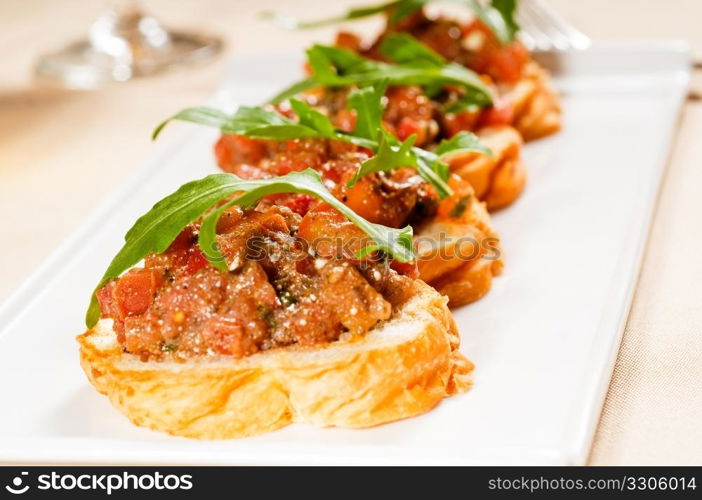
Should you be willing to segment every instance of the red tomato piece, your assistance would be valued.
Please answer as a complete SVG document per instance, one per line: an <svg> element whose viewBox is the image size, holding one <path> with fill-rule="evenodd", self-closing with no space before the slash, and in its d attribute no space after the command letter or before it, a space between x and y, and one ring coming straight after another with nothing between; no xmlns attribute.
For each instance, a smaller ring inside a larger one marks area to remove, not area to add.
<svg viewBox="0 0 702 500"><path fill-rule="evenodd" d="M223 134L215 145L215 153L218 165L226 171L230 171L238 166L243 164L252 165L258 164L267 154L267 147L265 142L260 140L237 135Z"/></svg>
<svg viewBox="0 0 702 500"><path fill-rule="evenodd" d="M401 119L396 128L397 132L397 136L399 140L403 141L415 134L419 134L421 127L419 121L407 116L401 118Z"/></svg>
<svg viewBox="0 0 702 500"><path fill-rule="evenodd" d="M470 184L453 173L449 180L449 185L453 191L452 195L441 202L438 209L437 214L440 217L460 218L468 208L473 194L473 190Z"/></svg>
<svg viewBox="0 0 702 500"><path fill-rule="evenodd" d="M480 116L478 128L492 126L508 125L512 123L514 118L514 108L511 102L505 98L495 99L492 107L485 109Z"/></svg>
<svg viewBox="0 0 702 500"><path fill-rule="evenodd" d="M138 315L144 313L150 306L157 291L161 285L163 280L163 276L161 272L153 269L142 269L133 269L128 272L118 280L113 292L113 297L116 311L120 319L129 316Z"/></svg>
<svg viewBox="0 0 702 500"><path fill-rule="evenodd" d="M390 265L390 267L400 274L416 279L419 278L419 272L416 260L410 263L403 263L393 260Z"/></svg>
<svg viewBox="0 0 702 500"><path fill-rule="evenodd" d="M337 129L350 133L354 131L356 127L357 118L355 110L341 109L334 117L334 124Z"/></svg>
<svg viewBox="0 0 702 500"><path fill-rule="evenodd" d="M462 131L470 131L475 130L480 114L480 110L474 111L465 111L455 114L447 114L444 118L444 126L446 130L446 134L451 137Z"/></svg>
<svg viewBox="0 0 702 500"><path fill-rule="evenodd" d="M336 37L335 46L342 47L356 52L360 51L362 42L360 37L353 33L345 31L339 31Z"/></svg>
<svg viewBox="0 0 702 500"><path fill-rule="evenodd" d="M208 265L208 261L202 251L196 246L194 246L189 249L188 254L185 270L186 274L193 274L200 270Z"/></svg>
<svg viewBox="0 0 702 500"><path fill-rule="evenodd" d="M382 197L376 190L373 182L370 177L363 177L351 188L347 189L346 194L345 204L360 216L371 222L378 222L381 218L383 214L383 202Z"/></svg>
<svg viewBox="0 0 702 500"><path fill-rule="evenodd" d="M313 207L317 200L313 197L309 195L302 194L296 196L290 200L284 203L284 205L300 215L304 215Z"/></svg>

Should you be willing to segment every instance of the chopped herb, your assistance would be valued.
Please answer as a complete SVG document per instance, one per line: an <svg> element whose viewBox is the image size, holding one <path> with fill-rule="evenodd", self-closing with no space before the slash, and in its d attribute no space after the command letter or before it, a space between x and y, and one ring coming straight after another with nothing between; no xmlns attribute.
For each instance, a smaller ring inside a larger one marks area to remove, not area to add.
<svg viewBox="0 0 702 500"><path fill-rule="evenodd" d="M262 305L258 305L257 310L262 319L265 321L269 328L273 329L277 327L278 325L277 321L272 310Z"/></svg>
<svg viewBox="0 0 702 500"><path fill-rule="evenodd" d="M287 308L288 307L297 303L298 302L296 298L292 295L290 291L286 290L281 293L280 293L278 297L282 305Z"/></svg>
<svg viewBox="0 0 702 500"><path fill-rule="evenodd" d="M458 199L456 203L448 215L453 218L460 218L465 212L472 198L472 195L467 195Z"/></svg>

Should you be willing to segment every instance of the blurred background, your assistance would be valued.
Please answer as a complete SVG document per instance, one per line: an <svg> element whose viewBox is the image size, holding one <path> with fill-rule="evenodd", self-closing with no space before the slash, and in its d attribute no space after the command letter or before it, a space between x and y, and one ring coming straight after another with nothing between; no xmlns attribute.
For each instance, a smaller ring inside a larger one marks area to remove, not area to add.
<svg viewBox="0 0 702 500"><path fill-rule="evenodd" d="M89 26L113 3L109 1L81 0L1 0L0 11L0 211L11 220L2 225L0 301L6 298L29 273L82 222L100 201L135 170L154 147L149 136L155 124L179 108L204 103L220 83L231 54L252 51L301 50L313 41L331 41L338 26L294 33L260 19L260 11L276 11L304 19L325 17L343 12L349 5L375 4L376 0L308 0L296 2L277 0L143 0L140 5L169 27L219 36L225 44L222 52L208 64L179 68L155 76L112 85L93 91L70 91L38 85L32 74L39 56L86 36ZM660 351L646 352L646 339L637 328L664 327L667 315L677 313L670 309L656 309L660 296L637 296L591 459L593 463L685 462L691 455L678 453L689 444L679 438L687 427L699 435L698 422L675 421L675 416L652 413L636 401L658 401L665 407L661 378L648 381L640 366L661 360ZM695 61L702 61L702 0L548 0L548 4L594 40L685 39L690 43ZM699 68L693 79L693 93L686 103L653 234L670 238L670 246L656 249L656 258L675 258L674 235L667 232L664 217L675 217L676 211L698 210L697 196L684 186L702 186L699 167L702 156L702 102L699 96L701 85ZM649 259L640 279L656 283L655 292L694 290L702 268L684 275L673 274ZM688 328L702 323L696 310L685 310ZM378 20L353 23L354 31L373 30ZM677 428L659 420L662 416L676 422ZM688 243L702 250L700 238ZM702 235L699 225L687 229ZM671 381L676 367L670 359Z"/></svg>

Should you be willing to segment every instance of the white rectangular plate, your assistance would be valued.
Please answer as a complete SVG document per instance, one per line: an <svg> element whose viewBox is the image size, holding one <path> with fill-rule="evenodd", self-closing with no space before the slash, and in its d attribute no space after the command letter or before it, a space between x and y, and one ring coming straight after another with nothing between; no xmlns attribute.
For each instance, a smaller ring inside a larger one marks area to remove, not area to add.
<svg viewBox="0 0 702 500"><path fill-rule="evenodd" d="M171 437L133 426L90 386L80 368L74 336L82 331L84 311L91 291L132 222L158 199L184 182L216 171L211 149L217 132L189 125L173 126L135 178L122 187L0 310L0 462L40 462L258 464L438 464L511 463L580 464L586 460L626 318L673 132L689 78L687 49L679 44L602 45L561 58L557 85L563 96L564 128L558 135L525 146L525 158L530 177L524 195L511 207L495 215L494 222L503 238L507 266L488 297L454 312L462 337L462 349L476 364L474 389L445 401L427 415L366 430L322 429L297 424L256 438L218 442L201 442ZM223 107L261 102L299 74L300 56L261 54L236 57L230 77L215 99Z"/></svg>

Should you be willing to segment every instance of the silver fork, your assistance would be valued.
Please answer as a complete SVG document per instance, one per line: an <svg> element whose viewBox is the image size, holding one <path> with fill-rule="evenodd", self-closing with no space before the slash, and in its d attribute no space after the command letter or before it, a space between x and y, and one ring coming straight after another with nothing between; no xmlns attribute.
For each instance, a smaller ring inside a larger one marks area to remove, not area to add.
<svg viewBox="0 0 702 500"><path fill-rule="evenodd" d="M575 28L541 0L521 0L518 15L520 23L522 40L529 50L540 52L554 52L572 50L585 50L592 44L590 38Z"/></svg>

